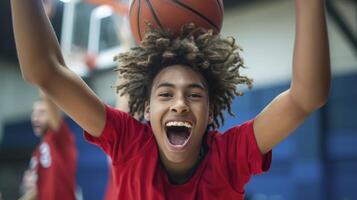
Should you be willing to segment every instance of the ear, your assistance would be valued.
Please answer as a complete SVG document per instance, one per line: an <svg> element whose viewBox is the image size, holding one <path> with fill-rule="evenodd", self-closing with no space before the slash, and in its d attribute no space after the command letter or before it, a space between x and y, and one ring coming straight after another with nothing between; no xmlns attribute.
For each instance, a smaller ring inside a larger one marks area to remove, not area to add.
<svg viewBox="0 0 357 200"><path fill-rule="evenodd" d="M145 120L150 121L150 106L148 101L146 101L145 104L144 116Z"/></svg>

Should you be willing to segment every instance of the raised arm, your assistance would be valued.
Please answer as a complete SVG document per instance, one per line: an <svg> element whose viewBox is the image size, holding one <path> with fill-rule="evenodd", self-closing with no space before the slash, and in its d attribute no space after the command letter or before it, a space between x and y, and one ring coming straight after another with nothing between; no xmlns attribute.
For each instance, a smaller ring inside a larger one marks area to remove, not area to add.
<svg viewBox="0 0 357 200"><path fill-rule="evenodd" d="M60 107L83 128L94 136L99 136L104 126L105 120L105 112L103 104L83 81L83 80L67 68L63 59L58 42L55 36L54 32L46 15L41 0L11 0L12 15L13 21L15 40L21 69L24 79L40 88L54 103Z"/></svg>
<svg viewBox="0 0 357 200"><path fill-rule="evenodd" d="M289 89L278 96L256 117L254 124L254 130L258 145L262 153L266 153L285 138L304 121L304 119L317 109L324 105L328 98L330 83L330 73L329 50L328 40L325 17L325 0L295 0L296 8L296 31L294 52L293 59L293 75L291 85Z"/></svg>

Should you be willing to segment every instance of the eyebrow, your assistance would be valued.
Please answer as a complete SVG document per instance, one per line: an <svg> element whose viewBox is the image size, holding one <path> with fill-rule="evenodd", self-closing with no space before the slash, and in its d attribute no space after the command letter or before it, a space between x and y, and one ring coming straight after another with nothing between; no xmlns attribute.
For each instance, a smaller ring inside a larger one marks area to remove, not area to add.
<svg viewBox="0 0 357 200"><path fill-rule="evenodd" d="M156 89L163 87L166 87L175 88L175 85L171 83L165 82L163 83L161 83L156 86ZM204 90L206 90L206 88L201 84L195 83L191 83L193 84L189 84L188 87L191 88L196 88Z"/></svg>

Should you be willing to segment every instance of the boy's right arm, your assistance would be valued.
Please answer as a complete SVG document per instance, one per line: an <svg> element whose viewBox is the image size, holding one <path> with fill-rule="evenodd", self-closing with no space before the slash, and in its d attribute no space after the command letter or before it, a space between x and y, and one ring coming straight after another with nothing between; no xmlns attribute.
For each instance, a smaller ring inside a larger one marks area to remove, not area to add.
<svg viewBox="0 0 357 200"><path fill-rule="evenodd" d="M60 107L85 130L95 137L99 137L105 125L105 106L96 96L93 92L85 83L82 79L66 67L61 53L59 44L56 38L51 25L45 13L41 0L11 0L12 14L16 46L21 69L24 79L40 88L44 92Z"/></svg>

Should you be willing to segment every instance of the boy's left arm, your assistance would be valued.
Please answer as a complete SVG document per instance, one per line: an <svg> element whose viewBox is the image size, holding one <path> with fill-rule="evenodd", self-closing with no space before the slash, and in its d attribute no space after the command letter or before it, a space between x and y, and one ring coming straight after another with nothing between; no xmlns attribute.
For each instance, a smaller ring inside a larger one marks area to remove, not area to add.
<svg viewBox="0 0 357 200"><path fill-rule="evenodd" d="M327 31L325 17L325 0L295 0L296 12L296 33L293 60L293 75L291 84L289 89L276 97L256 118L254 122L254 131L257 142L260 149L263 154L269 151L280 142L284 139L295 129L313 112L325 104L328 98L330 83L330 73L329 50Z"/></svg>

